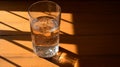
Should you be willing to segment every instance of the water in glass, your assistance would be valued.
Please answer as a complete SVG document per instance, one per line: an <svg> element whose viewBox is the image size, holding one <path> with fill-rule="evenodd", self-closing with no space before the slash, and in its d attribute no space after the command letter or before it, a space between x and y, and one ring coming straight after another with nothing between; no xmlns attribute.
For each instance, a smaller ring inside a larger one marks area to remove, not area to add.
<svg viewBox="0 0 120 67"><path fill-rule="evenodd" d="M31 23L32 38L33 47L34 51L37 55L41 57L48 58L53 56L58 52L59 48L59 27L57 22L54 18L46 16L41 16L43 17L38 17L38 18L33 20Z"/></svg>

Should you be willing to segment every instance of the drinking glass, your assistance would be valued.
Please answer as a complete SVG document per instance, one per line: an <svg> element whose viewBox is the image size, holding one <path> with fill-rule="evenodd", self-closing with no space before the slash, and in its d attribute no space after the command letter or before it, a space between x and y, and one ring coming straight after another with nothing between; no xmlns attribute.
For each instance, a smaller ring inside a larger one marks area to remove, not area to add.
<svg viewBox="0 0 120 67"><path fill-rule="evenodd" d="M54 56L59 50L59 36L60 22L61 14L61 10L60 6L56 3L51 1L40 1L36 2L31 5L30 6L28 9L28 13L30 20L29 18L30 22L31 33L33 48L34 52L39 56L45 58L49 58Z"/></svg>

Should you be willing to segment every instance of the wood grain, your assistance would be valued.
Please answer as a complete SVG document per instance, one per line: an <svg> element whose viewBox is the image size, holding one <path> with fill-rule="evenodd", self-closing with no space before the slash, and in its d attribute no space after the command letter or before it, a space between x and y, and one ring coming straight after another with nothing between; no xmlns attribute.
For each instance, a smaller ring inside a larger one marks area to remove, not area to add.
<svg viewBox="0 0 120 67"><path fill-rule="evenodd" d="M61 28L60 39L60 51L65 52L66 52L67 60L63 55L63 60L68 61L73 60L73 58L78 59L79 59L77 63L76 67L120 67L120 61L119 63L120 57L120 25L120 18L119 20L120 15L120 11L119 6L120 8L120 2L118 1L55 1L61 6L62 10ZM16 66L28 66L52 67L56 67L61 66L60 64L56 65L55 61L53 62L54 57L51 62L50 58L48 60L41 58L38 57L33 53L32 48L30 32L30 28L28 19L27 14L27 9L30 4L34 2L35 1L28 1L30 2L24 1L0 1L0 51L0 67L4 67L11 66L11 67Z"/></svg>

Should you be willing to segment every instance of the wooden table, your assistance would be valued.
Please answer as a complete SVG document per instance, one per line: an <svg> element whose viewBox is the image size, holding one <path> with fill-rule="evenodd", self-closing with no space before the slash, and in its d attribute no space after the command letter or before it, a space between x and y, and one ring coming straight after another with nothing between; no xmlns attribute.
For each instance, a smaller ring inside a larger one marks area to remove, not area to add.
<svg viewBox="0 0 120 67"><path fill-rule="evenodd" d="M0 1L0 67L51 67L67 67L65 66L71 67L75 66L76 67L120 67L120 61L119 63L120 57L120 11L119 6L120 8L120 2L114 1L107 1L101 2L103 1L98 2L92 1L62 1L56 2L61 6L62 10L61 26L60 41L60 50L58 56L60 57L55 57L48 59L41 58L35 55L33 51L30 34L30 29L29 25L30 23L28 20L28 15L26 9L32 2L33 1L26 2L28 1Z"/></svg>

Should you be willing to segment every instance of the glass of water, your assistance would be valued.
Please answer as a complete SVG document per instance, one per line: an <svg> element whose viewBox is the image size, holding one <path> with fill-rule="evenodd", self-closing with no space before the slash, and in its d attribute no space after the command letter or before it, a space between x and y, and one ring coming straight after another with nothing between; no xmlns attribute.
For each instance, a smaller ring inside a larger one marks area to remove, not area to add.
<svg viewBox="0 0 120 67"><path fill-rule="evenodd" d="M34 3L28 8L28 12L30 19L31 34L33 47L34 52L39 56L45 58L49 58L54 56L59 50L59 35L60 23L61 13L61 9L59 5L54 2L50 1L39 1Z"/></svg>

